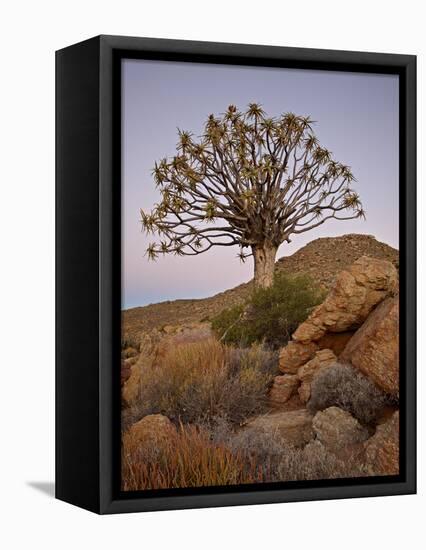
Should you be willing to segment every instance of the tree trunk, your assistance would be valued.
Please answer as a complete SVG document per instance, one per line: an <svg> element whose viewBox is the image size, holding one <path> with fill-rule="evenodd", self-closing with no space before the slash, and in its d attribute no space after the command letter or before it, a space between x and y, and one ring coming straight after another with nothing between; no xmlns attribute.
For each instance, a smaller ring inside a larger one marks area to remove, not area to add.
<svg viewBox="0 0 426 550"><path fill-rule="evenodd" d="M255 286L259 288L267 288L271 286L273 282L274 271L277 248L270 245L265 245L261 246L253 247L254 267L254 278Z"/></svg>

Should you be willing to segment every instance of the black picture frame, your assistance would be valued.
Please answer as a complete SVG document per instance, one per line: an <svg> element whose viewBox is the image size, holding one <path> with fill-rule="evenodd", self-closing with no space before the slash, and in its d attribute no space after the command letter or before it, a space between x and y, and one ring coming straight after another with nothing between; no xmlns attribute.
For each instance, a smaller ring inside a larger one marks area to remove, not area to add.
<svg viewBox="0 0 426 550"><path fill-rule="evenodd" d="M339 51L109 36L99 36L56 52L56 498L101 514L127 512L405 494L416 493L416 56L408 55ZM120 192L120 59L129 57L278 67L398 74L400 85L400 208L401 395L401 468L398 476L230 487L200 488L125 494L120 492L119 477L120 447L120 249L121 243Z"/></svg>

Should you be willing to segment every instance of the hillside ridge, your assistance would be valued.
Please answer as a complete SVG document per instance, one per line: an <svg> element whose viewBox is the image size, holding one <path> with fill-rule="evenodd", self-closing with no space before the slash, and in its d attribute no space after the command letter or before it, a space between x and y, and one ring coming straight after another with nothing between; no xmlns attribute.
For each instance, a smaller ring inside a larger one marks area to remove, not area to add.
<svg viewBox="0 0 426 550"><path fill-rule="evenodd" d="M346 234L338 237L321 237L310 242L291 255L279 258L274 266L276 270L291 274L307 274L324 289L329 289L338 273L349 266L361 256L368 256L391 261L397 268L399 264L399 252L392 247L379 241L373 235L355 234ZM141 335L144 331L169 325L195 323L207 321L224 309L242 301L248 296L252 287L252 281L229 289L210 297L198 299L180 299L172 301L167 301L129 309L122 312L122 339L137 345Z"/></svg>

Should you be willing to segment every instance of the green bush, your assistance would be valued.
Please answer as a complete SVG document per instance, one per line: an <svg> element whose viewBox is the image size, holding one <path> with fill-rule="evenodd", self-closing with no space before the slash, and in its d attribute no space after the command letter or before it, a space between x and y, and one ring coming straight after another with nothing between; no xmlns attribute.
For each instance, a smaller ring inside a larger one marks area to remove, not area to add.
<svg viewBox="0 0 426 550"><path fill-rule="evenodd" d="M238 304L222 311L215 317L212 320L211 326L217 337L226 343L230 343L240 345L246 345L250 343L247 337L247 329L246 324L243 320L245 305L243 304Z"/></svg>
<svg viewBox="0 0 426 550"><path fill-rule="evenodd" d="M218 338L227 343L248 346L255 342L262 342L274 348L280 347L286 344L300 323L304 321L315 306L320 303L323 298L323 294L314 288L312 281L307 276L289 276L282 272L275 275L273 286L266 289L255 289L247 303L231 307L223 311L212 320L212 327Z"/></svg>

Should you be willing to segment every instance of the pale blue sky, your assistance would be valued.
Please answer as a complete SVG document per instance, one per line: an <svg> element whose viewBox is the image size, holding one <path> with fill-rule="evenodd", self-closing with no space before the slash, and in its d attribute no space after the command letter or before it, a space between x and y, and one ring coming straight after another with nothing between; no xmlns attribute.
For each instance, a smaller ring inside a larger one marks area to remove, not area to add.
<svg viewBox="0 0 426 550"><path fill-rule="evenodd" d="M222 114L230 103L243 109L251 102L260 102L270 117L291 111L299 115L310 115L316 122L314 129L322 145L331 150L338 161L351 166L357 180L356 189L361 196L368 220L335 221L327 223L310 232L294 237L292 243L280 246L278 257L291 254L314 238L352 233L365 233L398 248L398 146L398 76L288 69L137 60L124 60L122 88L123 113L122 122L122 215L123 222L122 291L122 307L126 308L180 298L198 298L210 296L252 278L252 259L242 265L236 257L239 248L218 247L196 257L160 257L154 264L144 257L146 245L154 239L141 234L139 209L150 210L159 197L152 180L151 171L155 161L174 154L178 127L199 135L209 113Z"/></svg>

